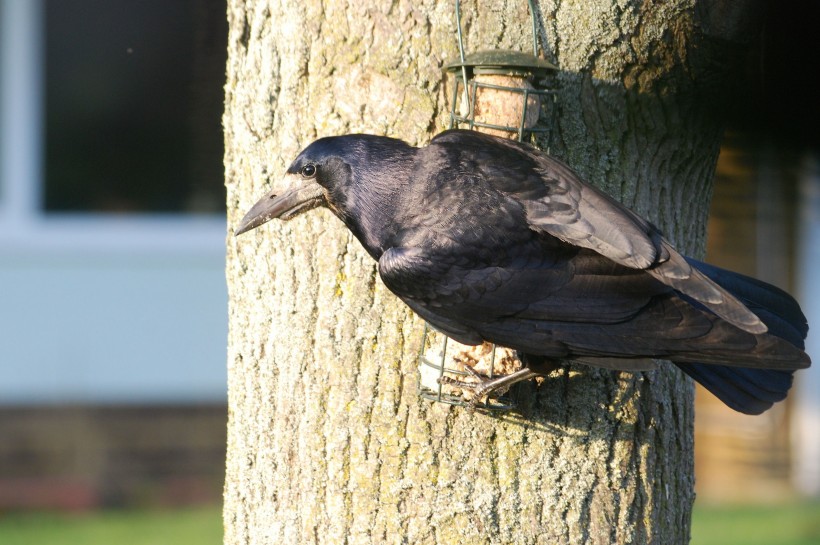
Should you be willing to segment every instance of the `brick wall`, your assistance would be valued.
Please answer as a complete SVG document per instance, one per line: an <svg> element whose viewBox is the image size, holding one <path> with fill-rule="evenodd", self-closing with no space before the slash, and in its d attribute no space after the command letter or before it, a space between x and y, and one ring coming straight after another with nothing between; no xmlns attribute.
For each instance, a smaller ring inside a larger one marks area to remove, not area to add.
<svg viewBox="0 0 820 545"><path fill-rule="evenodd" d="M223 483L227 413L225 405L211 406L121 406L0 408L0 509L36 508L83 509L101 506L176 505L220 502Z"/></svg>

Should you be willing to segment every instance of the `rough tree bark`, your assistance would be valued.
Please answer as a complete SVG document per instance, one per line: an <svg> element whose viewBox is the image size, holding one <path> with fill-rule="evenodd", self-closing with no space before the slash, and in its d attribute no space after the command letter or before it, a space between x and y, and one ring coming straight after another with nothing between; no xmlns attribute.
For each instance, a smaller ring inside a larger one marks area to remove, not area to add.
<svg viewBox="0 0 820 545"><path fill-rule="evenodd" d="M497 418L419 399L416 363L422 323L380 284L373 262L331 213L321 209L287 223L273 222L237 240L229 235L227 276L230 293L229 399L230 418L224 516L226 543L518 543L583 544L688 542L693 489L692 386L674 369L641 374L615 373L576 367L519 390L519 414ZM548 56L561 67L559 132L553 150L588 178L657 223L683 251L696 254L702 249L711 182L721 131L716 98L725 93L721 73L734 60L736 27L714 14L722 1L696 5L693 0L662 2L600 0L596 2L543 1L537 19ZM420 145L445 127L446 101L440 67L456 54L452 4L438 1L308 0L297 2L231 0L225 131L229 226L234 224L304 146L317 137L352 132L386 133ZM527 48L529 17L525 1L491 0L462 5L469 48Z"/></svg>

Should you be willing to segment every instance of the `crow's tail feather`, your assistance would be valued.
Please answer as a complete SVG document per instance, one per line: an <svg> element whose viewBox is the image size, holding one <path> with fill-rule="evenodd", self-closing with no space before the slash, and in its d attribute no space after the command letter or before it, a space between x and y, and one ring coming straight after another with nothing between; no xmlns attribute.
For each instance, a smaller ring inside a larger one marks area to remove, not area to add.
<svg viewBox="0 0 820 545"><path fill-rule="evenodd" d="M686 258L689 263L740 300L754 313L761 319L768 328L768 333L786 340L802 350L808 329L807 321L799 305L791 295L772 285L756 279L689 258Z"/></svg>
<svg viewBox="0 0 820 545"><path fill-rule="evenodd" d="M683 371L703 386L731 408L742 413L755 415L764 412L775 403L784 399L792 384L794 370L784 370L756 369L707 364L689 363L674 363Z"/></svg>
<svg viewBox="0 0 820 545"><path fill-rule="evenodd" d="M793 370L782 370L736 367L698 363L675 363L678 367L733 409L746 414L759 414L770 408L774 403L784 399L793 382ZM768 334L781 338L802 350L808 330L807 321L798 304L789 294L778 288L762 281L687 258L690 264L735 296L763 321L768 329Z"/></svg>

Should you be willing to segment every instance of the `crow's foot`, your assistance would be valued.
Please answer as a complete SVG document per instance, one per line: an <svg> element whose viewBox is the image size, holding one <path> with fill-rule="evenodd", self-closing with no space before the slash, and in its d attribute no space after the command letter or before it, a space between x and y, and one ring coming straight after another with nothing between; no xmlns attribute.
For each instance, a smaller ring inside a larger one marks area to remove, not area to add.
<svg viewBox="0 0 820 545"><path fill-rule="evenodd" d="M457 387L469 393L470 397L469 401L470 407L474 409L483 400L488 399L492 397L496 398L506 393L510 386L518 382L536 377L540 374L525 367L510 374L491 378L484 375L481 375L468 366L464 367L477 382L466 381L444 376L439 379L440 383Z"/></svg>

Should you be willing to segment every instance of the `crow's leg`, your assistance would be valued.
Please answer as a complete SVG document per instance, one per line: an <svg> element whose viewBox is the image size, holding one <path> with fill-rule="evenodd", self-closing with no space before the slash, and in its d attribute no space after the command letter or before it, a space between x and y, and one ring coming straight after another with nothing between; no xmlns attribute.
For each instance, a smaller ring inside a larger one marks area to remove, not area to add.
<svg viewBox="0 0 820 545"><path fill-rule="evenodd" d="M553 371L558 369L563 365L563 360L549 357L525 353L516 350L516 355L522 363L522 366L530 369L538 375L548 375Z"/></svg>
<svg viewBox="0 0 820 545"><path fill-rule="evenodd" d="M465 369L479 382L468 382L444 376L439 379L441 383L456 386L471 393L470 403L474 408L483 398L496 397L505 393L513 384L542 375L546 375L560 367L560 360L529 354L516 352L524 367L512 373L498 377L490 378L479 374L470 367L465 365Z"/></svg>

